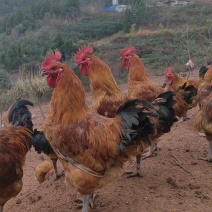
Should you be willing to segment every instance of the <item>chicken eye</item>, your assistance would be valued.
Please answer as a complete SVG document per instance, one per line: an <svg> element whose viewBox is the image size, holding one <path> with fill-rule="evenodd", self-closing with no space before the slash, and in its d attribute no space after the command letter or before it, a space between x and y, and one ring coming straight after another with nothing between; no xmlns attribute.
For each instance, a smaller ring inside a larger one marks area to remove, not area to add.
<svg viewBox="0 0 212 212"><path fill-rule="evenodd" d="M52 70L55 71L56 69L56 67L52 67Z"/></svg>

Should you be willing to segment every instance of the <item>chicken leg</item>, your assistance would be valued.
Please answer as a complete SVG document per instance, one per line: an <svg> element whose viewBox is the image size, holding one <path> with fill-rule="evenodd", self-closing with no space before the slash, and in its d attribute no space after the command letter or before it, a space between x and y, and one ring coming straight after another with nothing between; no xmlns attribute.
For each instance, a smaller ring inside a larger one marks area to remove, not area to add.
<svg viewBox="0 0 212 212"><path fill-rule="evenodd" d="M94 193L90 193L92 194L84 195L83 196L83 203L82 212L88 212L89 206L90 205L92 209L94 206L94 200L95 196Z"/></svg>
<svg viewBox="0 0 212 212"><path fill-rule="evenodd" d="M199 159L207 161L212 162L212 140L209 140L209 148L207 157L203 158L205 157L202 157Z"/></svg>
<svg viewBox="0 0 212 212"><path fill-rule="evenodd" d="M134 172L125 172L126 175L127 173L127 178L136 177L142 177L141 170L140 166L142 158L140 153L139 155L136 156L136 167Z"/></svg>
<svg viewBox="0 0 212 212"><path fill-rule="evenodd" d="M53 165L56 176L56 180L57 179L65 174L64 173L63 171L60 173L58 173L57 166L57 160L59 159L55 159L51 158Z"/></svg>
<svg viewBox="0 0 212 212"><path fill-rule="evenodd" d="M152 156L153 154L157 149L157 144L153 141L151 141L151 145L146 153L140 154L136 156L136 168L135 172L125 172L125 174L128 174L127 178L134 177L142 177L140 165L141 164L141 160L143 160L147 158Z"/></svg>
<svg viewBox="0 0 212 212"><path fill-rule="evenodd" d="M157 144L153 141L151 141L151 145L148 149L148 151L142 154L142 158L143 160L152 156L153 154L157 149Z"/></svg>

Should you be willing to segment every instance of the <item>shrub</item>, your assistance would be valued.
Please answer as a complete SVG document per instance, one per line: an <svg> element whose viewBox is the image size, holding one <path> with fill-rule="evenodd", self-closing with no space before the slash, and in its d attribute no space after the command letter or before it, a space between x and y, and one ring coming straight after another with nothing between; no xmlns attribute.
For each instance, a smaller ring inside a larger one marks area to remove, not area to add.
<svg viewBox="0 0 212 212"><path fill-rule="evenodd" d="M12 87L12 83L9 77L9 74L3 70L0 70L0 87L1 91L7 90L11 88Z"/></svg>
<svg viewBox="0 0 212 212"><path fill-rule="evenodd" d="M37 77L33 78L29 78L24 80L19 80L11 89L6 92L1 92L0 95L0 107L2 111L3 111L7 110L12 103L18 98L24 98L29 100L35 104L48 101L50 100L50 98L52 90L47 86L45 78L42 78Z"/></svg>

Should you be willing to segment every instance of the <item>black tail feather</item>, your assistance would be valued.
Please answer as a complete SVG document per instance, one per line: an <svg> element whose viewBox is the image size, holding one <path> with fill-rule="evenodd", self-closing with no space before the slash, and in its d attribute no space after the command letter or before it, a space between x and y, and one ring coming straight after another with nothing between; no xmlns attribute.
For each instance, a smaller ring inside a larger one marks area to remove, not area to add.
<svg viewBox="0 0 212 212"><path fill-rule="evenodd" d="M200 69L199 72L199 76L200 78L204 78L204 76L209 68L207 68L207 67L203 65Z"/></svg>
<svg viewBox="0 0 212 212"><path fill-rule="evenodd" d="M161 94L154 100L155 104L156 107L156 104L159 108L158 111L160 124L161 124L160 130L164 133L170 132L172 124L177 121L177 118L175 116L175 112L173 108L173 107L176 103L176 100L174 100L175 93L171 91L168 91ZM164 101L157 101L157 99L161 99Z"/></svg>
<svg viewBox="0 0 212 212"><path fill-rule="evenodd" d="M137 141L142 139L143 138L147 138L143 140L149 144L147 145L151 145L151 141L148 138L149 136L154 135L155 131L156 131L155 127L150 121L149 117L148 117L151 112L148 113L146 110L148 109L143 106L146 102L147 106L149 103L145 101L141 100L133 99L135 100L129 100L125 102L125 104L120 107L117 112L118 114L122 119L121 127L122 137L123 138L120 144L120 151L122 155L125 155L124 151L124 147L128 146L135 143Z"/></svg>
<svg viewBox="0 0 212 212"><path fill-rule="evenodd" d="M34 129L33 134L31 141L31 144L34 148L36 152L40 154L41 153L49 154L54 152L51 146L46 138L44 134L44 132L40 131L39 131L36 129Z"/></svg>
<svg viewBox="0 0 212 212"><path fill-rule="evenodd" d="M192 104L194 98L197 94L197 88L196 88L192 85L188 85L187 87L187 83L184 83L183 86L179 87L178 91L179 90L182 89L186 92L183 94L183 97L186 103L188 104Z"/></svg>

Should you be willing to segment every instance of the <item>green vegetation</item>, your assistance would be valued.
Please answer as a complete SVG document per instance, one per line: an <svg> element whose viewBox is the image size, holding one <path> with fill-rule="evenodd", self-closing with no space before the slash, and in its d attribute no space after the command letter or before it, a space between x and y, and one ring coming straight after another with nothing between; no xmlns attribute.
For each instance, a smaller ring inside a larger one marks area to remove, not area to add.
<svg viewBox="0 0 212 212"><path fill-rule="evenodd" d="M172 7L158 7L154 6L154 0L119 0L119 4L127 4L131 6L123 13L111 12L104 12L100 9L105 6L111 6L112 0L63 0L59 1L55 0L0 0L0 87L2 91L0 95L0 102L4 102L7 106L18 97L28 98L36 103L40 102L38 93L42 93L42 101L47 100L51 92L47 88L43 78L38 84L39 78L32 78L38 74L42 60L47 51L51 49L57 49L61 51L64 60L74 67L73 56L80 45L91 43L95 49L95 53L109 65L118 81L122 82L126 80L127 72L121 69L121 63L119 59L119 53L120 49L128 45L134 45L142 58L148 70L160 75L168 65L174 66L178 71L182 71L186 69L185 64L190 56L198 67L212 60L212 52L211 48L212 44L212 4L191 3L186 6ZM95 46L95 42L103 38L113 35L114 37L112 41ZM11 81L10 74L18 74L24 78L17 83ZM76 69L76 72L87 88L88 86L88 80L80 75ZM155 33L136 33L145 29L156 31ZM152 3L153 6L149 7L144 3ZM119 32L118 36L114 35Z"/></svg>
<svg viewBox="0 0 212 212"><path fill-rule="evenodd" d="M8 73L2 70L0 70L0 87L1 91L3 91L8 90L12 88L12 83L11 81Z"/></svg>
<svg viewBox="0 0 212 212"><path fill-rule="evenodd" d="M51 95L51 90L46 83L46 82L45 78L41 78L36 76L36 77L31 78L27 78L24 80L19 80L14 84L13 88L5 92L0 94L0 100L1 104L0 105L1 111L3 111L7 110L12 103L18 98L20 97L28 99L34 103L34 104L38 104L49 100Z"/></svg>

